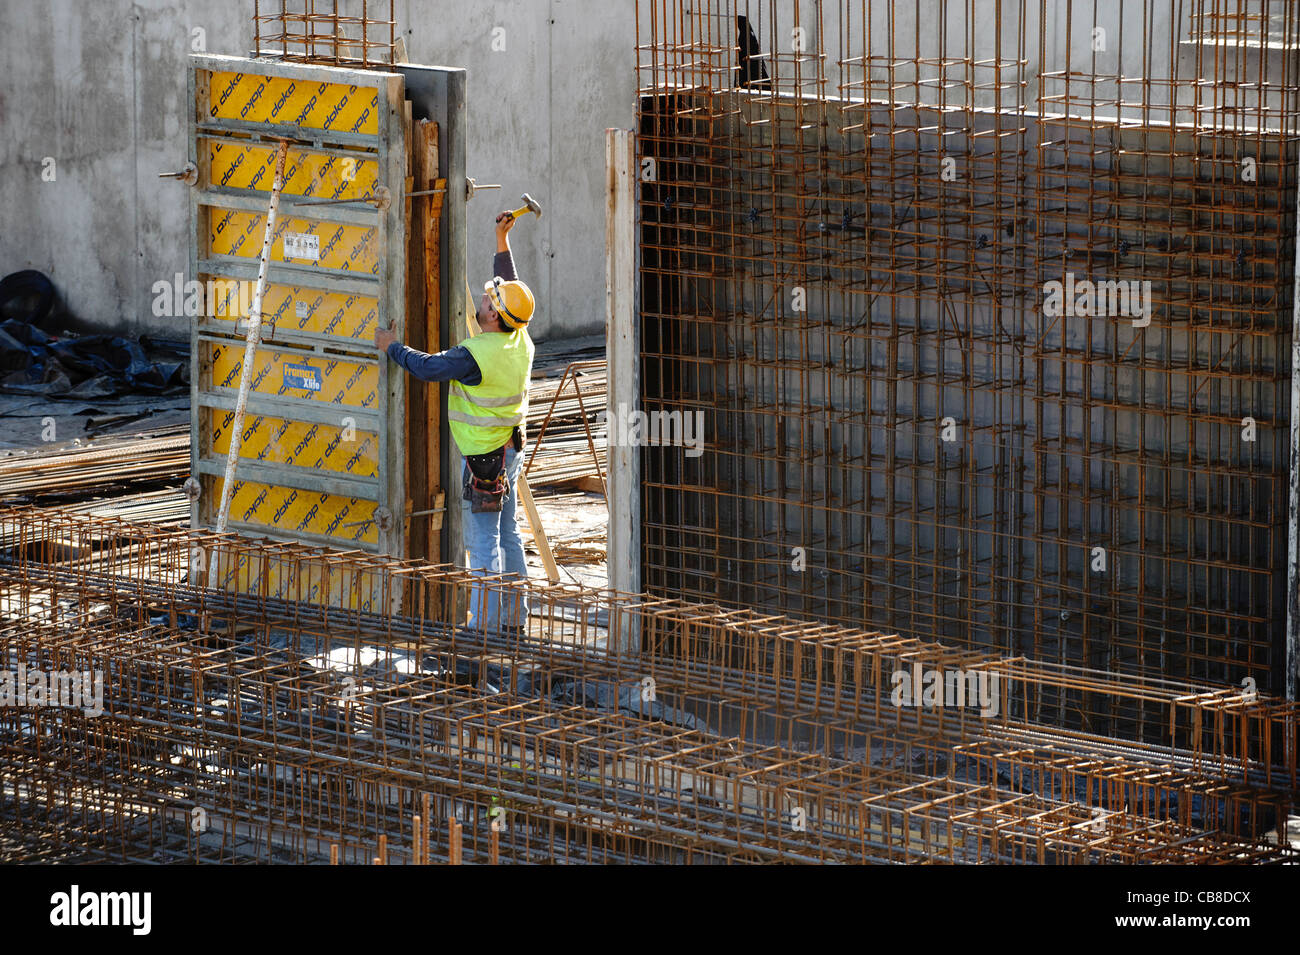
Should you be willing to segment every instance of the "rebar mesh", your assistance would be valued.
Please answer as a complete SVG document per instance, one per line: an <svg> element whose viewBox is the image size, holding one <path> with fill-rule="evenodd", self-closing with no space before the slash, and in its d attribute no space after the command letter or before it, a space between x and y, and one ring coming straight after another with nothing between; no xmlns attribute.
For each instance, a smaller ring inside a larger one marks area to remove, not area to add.
<svg viewBox="0 0 1300 955"><path fill-rule="evenodd" d="M376 67L393 64L397 40L393 0L277 0L254 0L255 51L257 56L273 56L290 61L356 68Z"/></svg>
<svg viewBox="0 0 1300 955"><path fill-rule="evenodd" d="M1108 675L751 611L562 587L531 587L534 619L528 634L467 630L453 622L471 578L464 571L237 537L16 507L0 511L0 673L100 673L103 711L44 699L0 707L0 824L8 844L31 844L89 859L252 861L764 862L1237 862L1293 859L1271 840L1292 806L1296 791L1296 706L1195 685L1110 679ZM918 667L997 674L998 712L981 715L967 706L895 706L892 675ZM1043 699L1101 711L1103 699L1143 698L1162 721L1159 745L1116 734L1061 732L1035 718ZM209 589L194 555L251 573L234 589ZM606 650L608 634L622 627L637 633L642 652L619 657ZM390 593L394 612L358 611L355 594ZM491 585L510 597L527 585L501 581Z"/></svg>
<svg viewBox="0 0 1300 955"><path fill-rule="evenodd" d="M788 612L1110 672L1283 688L1297 113L1296 2L962 0L944 3L640 0L638 123L642 406L649 416L699 416L708 451L699 458L662 444L642 450L643 585L650 591ZM1079 725L1080 715L1059 711L1061 725Z"/></svg>

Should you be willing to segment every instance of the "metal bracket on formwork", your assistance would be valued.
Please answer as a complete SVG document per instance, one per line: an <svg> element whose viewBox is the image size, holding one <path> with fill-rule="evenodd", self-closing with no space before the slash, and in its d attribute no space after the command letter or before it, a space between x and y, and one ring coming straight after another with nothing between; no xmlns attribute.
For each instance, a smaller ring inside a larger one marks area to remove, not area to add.
<svg viewBox="0 0 1300 955"><path fill-rule="evenodd" d="M192 503L198 501L201 495L201 484L196 477L192 476L185 480L182 486L182 490L186 498Z"/></svg>
<svg viewBox="0 0 1300 955"><path fill-rule="evenodd" d="M471 200L478 190L491 189L501 189L501 184L478 184L474 178L467 178L466 183L466 201Z"/></svg>
<svg viewBox="0 0 1300 955"><path fill-rule="evenodd" d="M488 184L478 185L473 178L466 178L466 201L472 198L476 190L491 189L501 189L501 184ZM406 198L414 198L444 193L448 190L444 187L406 193Z"/></svg>
<svg viewBox="0 0 1300 955"><path fill-rule="evenodd" d="M170 173L160 173L158 178L171 178L192 186L196 185L198 181L198 168L194 162L187 162L185 166L179 171Z"/></svg>
<svg viewBox="0 0 1300 955"><path fill-rule="evenodd" d="M391 203L391 193L385 186L377 186L373 196L358 198L297 201L296 205L300 207L323 205L334 205L350 203L376 203L379 210L387 210ZM474 178L466 178L466 200L472 199L476 191L481 190L502 188L500 184L477 184ZM445 187L405 193L405 198L414 198L443 193L447 191Z"/></svg>
<svg viewBox="0 0 1300 955"><path fill-rule="evenodd" d="M391 205L391 192L387 187L380 185L375 187L373 195L356 198L299 201L294 204L299 207L312 206L338 205L352 203L367 203L374 204L378 211L387 211Z"/></svg>
<svg viewBox="0 0 1300 955"><path fill-rule="evenodd" d="M372 517L357 521L345 523L342 527L356 527L368 525L373 523L382 533L391 530L394 526L394 514L388 507L380 505L375 511ZM409 512L403 515L405 519L421 516L439 514L445 511L445 506ZM440 521L435 528L440 529Z"/></svg>

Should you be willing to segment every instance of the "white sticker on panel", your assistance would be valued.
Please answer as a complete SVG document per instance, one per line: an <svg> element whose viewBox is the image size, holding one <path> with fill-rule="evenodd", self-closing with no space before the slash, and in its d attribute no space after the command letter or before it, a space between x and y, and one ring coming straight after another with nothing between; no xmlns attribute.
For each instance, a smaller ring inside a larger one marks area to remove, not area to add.
<svg viewBox="0 0 1300 955"><path fill-rule="evenodd" d="M285 259L293 258L306 259L316 262L319 258L319 236L311 234L285 233L283 239L283 255Z"/></svg>

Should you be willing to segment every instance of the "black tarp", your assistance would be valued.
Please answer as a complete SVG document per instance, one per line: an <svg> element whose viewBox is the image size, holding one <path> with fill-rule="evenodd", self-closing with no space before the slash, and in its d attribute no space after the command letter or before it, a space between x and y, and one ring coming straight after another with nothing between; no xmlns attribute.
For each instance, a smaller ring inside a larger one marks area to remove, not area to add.
<svg viewBox="0 0 1300 955"><path fill-rule="evenodd" d="M131 338L113 335L51 336L31 324L15 318L0 323L0 393L77 399L100 398L139 394L158 395L188 393L189 367L186 343L147 337Z"/></svg>

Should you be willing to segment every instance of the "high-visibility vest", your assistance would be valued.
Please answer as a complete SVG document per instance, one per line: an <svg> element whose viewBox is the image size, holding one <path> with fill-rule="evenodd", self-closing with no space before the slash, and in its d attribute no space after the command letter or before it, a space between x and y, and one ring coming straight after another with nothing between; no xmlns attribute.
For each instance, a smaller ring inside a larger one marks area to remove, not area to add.
<svg viewBox="0 0 1300 955"><path fill-rule="evenodd" d="M527 390L535 348L526 330L520 329L509 333L497 332L479 334L462 342L473 356L482 374L481 384L472 386L456 381L451 381L448 396L448 417L451 434L462 454L475 455L492 452L510 441L513 426L525 423L528 402Z"/></svg>

